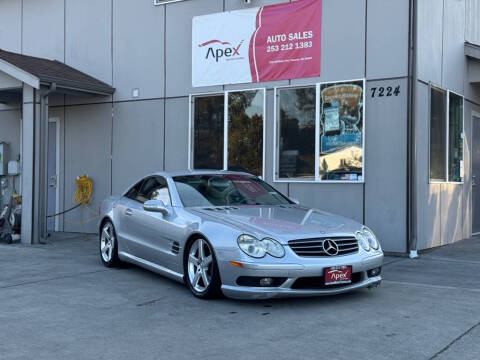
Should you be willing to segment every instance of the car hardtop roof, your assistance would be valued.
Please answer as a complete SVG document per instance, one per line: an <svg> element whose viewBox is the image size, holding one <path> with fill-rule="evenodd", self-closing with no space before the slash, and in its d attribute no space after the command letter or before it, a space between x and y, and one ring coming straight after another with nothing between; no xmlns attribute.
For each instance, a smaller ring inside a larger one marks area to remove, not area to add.
<svg viewBox="0 0 480 360"><path fill-rule="evenodd" d="M146 176L158 175L171 178L180 176L184 176L207 175L243 175L252 176L254 175L244 172L233 171L225 170L185 170L183 171L176 171L172 172L162 171L151 174Z"/></svg>

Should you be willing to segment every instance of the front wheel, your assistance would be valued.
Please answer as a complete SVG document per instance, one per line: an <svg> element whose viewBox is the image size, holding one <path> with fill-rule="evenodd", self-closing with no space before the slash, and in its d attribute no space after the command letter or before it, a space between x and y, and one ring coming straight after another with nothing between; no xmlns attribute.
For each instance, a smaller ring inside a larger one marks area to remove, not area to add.
<svg viewBox="0 0 480 360"><path fill-rule="evenodd" d="M186 250L188 256L185 262L185 267L184 272L187 285L193 294L197 297L205 299L217 297L220 293L221 282L218 267L215 256L211 246L208 241L202 238L199 238L190 243Z"/></svg>
<svg viewBox="0 0 480 360"><path fill-rule="evenodd" d="M106 267L115 267L119 265L120 261L118 257L118 244L115 230L113 225L111 221L108 220L103 224L99 238L100 250L101 259L103 263Z"/></svg>

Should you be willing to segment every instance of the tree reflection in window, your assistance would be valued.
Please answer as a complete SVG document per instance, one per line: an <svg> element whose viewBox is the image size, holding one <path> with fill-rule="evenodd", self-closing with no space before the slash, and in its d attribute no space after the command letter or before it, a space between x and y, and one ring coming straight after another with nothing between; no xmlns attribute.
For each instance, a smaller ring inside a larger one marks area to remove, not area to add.
<svg viewBox="0 0 480 360"><path fill-rule="evenodd" d="M260 176L263 172L263 122L264 90L247 90L249 91L228 92L228 166L229 170L244 171Z"/></svg>
<svg viewBox="0 0 480 360"><path fill-rule="evenodd" d="M316 87L306 87L308 88L279 89L279 104L280 118L279 133L278 156L278 167L279 171L278 176L281 178L314 178L315 172L315 139Z"/></svg>
<svg viewBox="0 0 480 360"><path fill-rule="evenodd" d="M224 135L224 94L220 95L203 97L198 97L194 98L194 136L193 143L194 147L193 152L193 165L194 169L223 169Z"/></svg>

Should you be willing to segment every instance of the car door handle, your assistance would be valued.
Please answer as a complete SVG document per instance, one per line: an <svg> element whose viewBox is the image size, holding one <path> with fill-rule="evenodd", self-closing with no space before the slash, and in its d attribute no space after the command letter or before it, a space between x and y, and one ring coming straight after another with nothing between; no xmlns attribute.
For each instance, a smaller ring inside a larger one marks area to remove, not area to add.
<svg viewBox="0 0 480 360"><path fill-rule="evenodd" d="M133 211L130 209L126 209L125 214L127 216L131 216L133 215Z"/></svg>

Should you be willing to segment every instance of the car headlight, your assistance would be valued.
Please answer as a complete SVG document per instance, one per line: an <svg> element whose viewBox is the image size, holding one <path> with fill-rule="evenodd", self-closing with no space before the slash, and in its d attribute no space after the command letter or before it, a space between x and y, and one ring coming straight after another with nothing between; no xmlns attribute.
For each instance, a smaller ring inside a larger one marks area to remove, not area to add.
<svg viewBox="0 0 480 360"><path fill-rule="evenodd" d="M275 257L283 257L285 253L283 246L275 240L270 238L265 238L261 240L258 239L253 236L244 234L239 236L237 240L239 246L242 251L248 255L255 258L260 258L264 257L267 253Z"/></svg>
<svg viewBox="0 0 480 360"><path fill-rule="evenodd" d="M273 239L269 238L265 238L261 241L266 247L266 249L267 253L274 257L280 258L284 256L285 252L283 246L277 241Z"/></svg>
<svg viewBox="0 0 480 360"><path fill-rule="evenodd" d="M359 231L358 230L355 234L355 237L361 246L365 251L370 251L370 246L368 241L366 237L363 232Z"/></svg>
<svg viewBox="0 0 480 360"><path fill-rule="evenodd" d="M373 233L369 228L365 227L364 227L362 231L364 235L368 242L368 243L372 249L377 250L378 250L380 246L378 241Z"/></svg>

